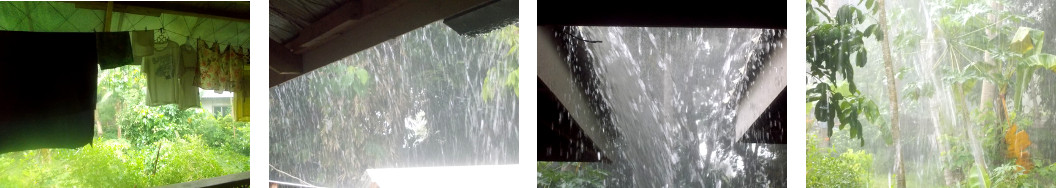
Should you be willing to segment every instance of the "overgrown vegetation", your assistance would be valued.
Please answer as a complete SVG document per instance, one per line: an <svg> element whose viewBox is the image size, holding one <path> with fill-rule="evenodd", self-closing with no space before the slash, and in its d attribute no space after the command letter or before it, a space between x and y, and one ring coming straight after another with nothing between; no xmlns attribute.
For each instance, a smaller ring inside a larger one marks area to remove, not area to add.
<svg viewBox="0 0 1056 188"><path fill-rule="evenodd" d="M846 152L840 153L828 148L819 148L818 143L815 136L811 135L808 139L807 148L807 183L808 187L866 187L872 184L871 180L872 164L873 159L871 154L861 150L848 149Z"/></svg>
<svg viewBox="0 0 1056 188"><path fill-rule="evenodd" d="M1056 98L1050 97L1056 72L1056 56L1051 55L1051 49L1044 48L1045 33L1043 28L1054 29L1038 20L1053 19L1049 5L1037 6L1039 1L958 0L888 1L888 13L866 14L862 20L856 10L875 10L872 0L831 3L820 0L808 1L808 60L813 86L808 86L808 117L828 124L829 129L836 125L850 124L850 139L863 139L858 146L845 144L848 137L829 131L808 129L821 139L810 146L838 151L853 149L873 154L877 160L872 162L876 169L871 176L876 178L873 183L894 186L891 177L899 173L889 169L902 160L892 156L898 153L908 156L904 158L905 177L912 187L1048 187L1054 185L1053 154L1045 145L1053 145L1051 131L1054 121L1047 121L1055 108L1047 103ZM852 67L860 62L849 53L879 54L882 40L857 42L856 35L866 34L882 18L889 20L890 52L898 74L888 75L879 73L886 67L868 63ZM833 116L863 103L839 103L838 110L831 109L833 96L846 100L848 93L866 101L875 101L875 106L902 106L901 110L891 112L880 109L876 115L885 116L902 115L903 119L896 122L885 122L886 117L874 119L866 114L867 121L843 118L850 114ZM882 100L893 95L884 93L886 85L899 88L895 95L904 100ZM903 134L900 147L893 146L888 135ZM825 164L826 158L811 157L808 153L808 164ZM849 42L810 43L817 38ZM808 179L808 185L826 187L845 184L810 184L816 179ZM836 14L836 19L829 19L828 11L849 12ZM903 131L890 129L890 124L902 124ZM826 7L847 2L837 10ZM843 29L826 34L828 27ZM839 19L840 15L856 20ZM824 26L845 23L853 25ZM863 124L860 130L853 126ZM862 133L880 133L875 136Z"/></svg>
<svg viewBox="0 0 1056 188"><path fill-rule="evenodd" d="M99 85L100 99L97 109L99 126L103 131L91 144L77 149L42 149L0 154L0 187L150 187L184 182L249 171L249 123L235 122L230 116L218 117L199 108L181 109L173 105L150 107L144 105L145 79L135 65L100 71Z"/></svg>
<svg viewBox="0 0 1056 188"><path fill-rule="evenodd" d="M608 176L608 172L594 167L592 163L576 162L538 162L537 167L537 185L544 188L557 187L563 188L570 187L606 187L603 180Z"/></svg>
<svg viewBox="0 0 1056 188"><path fill-rule="evenodd" d="M827 124L829 136L831 136L832 130L838 124L840 129L848 128L852 137L860 140L863 145L862 124L858 117L865 116L869 121L876 122L883 121L878 116L879 111L874 103L866 97L860 97L860 93L854 80L854 67L864 67L868 61L868 55L865 47L864 39L869 37L882 38L884 33L877 31L877 24L869 24L863 30L868 12L859 9L852 5L845 5L839 8L835 16L830 16L829 8L823 0L813 1L807 1L807 61L810 65L808 79L812 84L808 86L807 97L807 102L811 104L814 117ZM869 7L875 7L875 3L871 0L864 4Z"/></svg>

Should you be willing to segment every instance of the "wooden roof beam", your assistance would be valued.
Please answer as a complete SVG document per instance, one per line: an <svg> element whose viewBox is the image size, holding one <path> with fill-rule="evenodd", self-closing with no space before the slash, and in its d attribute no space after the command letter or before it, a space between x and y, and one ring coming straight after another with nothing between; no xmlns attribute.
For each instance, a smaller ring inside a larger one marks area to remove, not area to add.
<svg viewBox="0 0 1056 188"><path fill-rule="evenodd" d="M293 54L291 50L273 40L269 40L269 68L271 73L269 74L270 86L275 86L286 81L302 74L303 74L303 65L301 62L302 59L300 55Z"/></svg>
<svg viewBox="0 0 1056 188"><path fill-rule="evenodd" d="M204 9L187 6L174 6L171 4L161 4L164 2L125 2L117 1L113 3L113 12L119 12L159 17L162 13L168 14L206 18L242 22L249 23L249 13L244 14L232 12L215 12L215 10ZM78 2L68 2L75 4L76 8L85 9L90 9L107 11L107 2L76 1Z"/></svg>
<svg viewBox="0 0 1056 188"><path fill-rule="evenodd" d="M357 0L345 4L299 32L298 36L285 44L272 44L270 81L272 87L310 71L329 64L360 51L441 19L447 18L462 12L484 4L492 0L417 0L413 1L399 0ZM291 68L300 64L301 69ZM275 49L287 49L292 51L285 50L275 51Z"/></svg>
<svg viewBox="0 0 1056 188"><path fill-rule="evenodd" d="M491 0L415 0L393 4L380 11L366 15L345 30L336 32L336 36L308 49L294 51L302 51L304 66L303 70L307 72L334 62L360 51L371 47L393 38L441 19L447 18L490 1Z"/></svg>
<svg viewBox="0 0 1056 188"><path fill-rule="evenodd" d="M394 0L354 0L345 3L318 20L299 31L296 37L286 43L285 46L290 49L293 49L295 53L302 53L307 50L337 36L364 17L381 10L387 6L394 4Z"/></svg>

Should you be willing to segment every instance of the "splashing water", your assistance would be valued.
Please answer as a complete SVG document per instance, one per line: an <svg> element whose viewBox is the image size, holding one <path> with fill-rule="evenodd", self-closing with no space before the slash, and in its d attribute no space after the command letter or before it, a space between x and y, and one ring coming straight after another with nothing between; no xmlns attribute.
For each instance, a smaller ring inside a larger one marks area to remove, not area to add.
<svg viewBox="0 0 1056 188"><path fill-rule="evenodd" d="M511 26L495 32L472 38L460 36L438 21L365 50L275 87L271 89L270 150L270 162L275 167L316 185L330 187L367 187L371 181L364 173L366 169L447 166L512 164L518 161L518 126L516 86L511 89L495 82L506 81L506 75L517 70L516 53L510 54L511 46L500 32L516 28ZM270 179L291 182L299 181L272 170Z"/></svg>
<svg viewBox="0 0 1056 188"><path fill-rule="evenodd" d="M612 142L617 152L606 154L614 162L599 164L600 168L611 172L605 185L609 187L707 187L724 185L733 187L756 186L783 186L785 177L785 146L781 145L739 143L733 140L736 103L744 94L748 84L744 78L760 67L753 63L760 61L767 54L759 53L760 49L773 49L782 44L767 39L783 36L783 31L751 29L589 27L566 28L565 32L581 36L586 40L603 42L586 44L589 64L570 64L570 70L579 75L573 84L584 86L597 107L595 114L603 116L604 126L609 126L616 136ZM567 57L570 63L576 57ZM577 39L564 41L570 43Z"/></svg>

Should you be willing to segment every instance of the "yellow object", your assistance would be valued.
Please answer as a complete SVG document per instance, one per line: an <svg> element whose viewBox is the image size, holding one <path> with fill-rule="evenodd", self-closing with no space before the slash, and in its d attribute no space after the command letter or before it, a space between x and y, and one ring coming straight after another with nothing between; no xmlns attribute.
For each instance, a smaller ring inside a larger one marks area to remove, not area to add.
<svg viewBox="0 0 1056 188"><path fill-rule="evenodd" d="M234 117L236 121L249 122L250 111L250 107L249 103L250 99L249 90L249 83L248 74L245 74L240 81L241 87L234 92L234 97L232 102L233 106L233 111Z"/></svg>
<svg viewBox="0 0 1056 188"><path fill-rule="evenodd" d="M1029 153L1026 148L1031 145L1028 133L1022 130L1019 130L1017 125L1011 122L1011 118L1008 118L1008 123L1010 126L1008 130L1005 134L1005 140L1008 146L1006 153L1006 157L1015 159L1017 165L1021 166L1019 169L1024 171L1024 173L1029 173L1033 166ZM1002 104L1003 108L1007 109L1006 101L1002 98ZM1006 117L1008 117L1007 110L1006 111Z"/></svg>

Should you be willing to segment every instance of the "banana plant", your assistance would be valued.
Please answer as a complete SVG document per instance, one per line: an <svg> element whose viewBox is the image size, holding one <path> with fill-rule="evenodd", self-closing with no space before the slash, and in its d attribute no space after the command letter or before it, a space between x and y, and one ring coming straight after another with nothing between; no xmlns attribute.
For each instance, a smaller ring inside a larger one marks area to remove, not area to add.
<svg viewBox="0 0 1056 188"><path fill-rule="evenodd" d="M1015 76L1015 83L1013 86L1016 91L1013 96L1014 102L1015 112L1020 112L1022 108L1022 92L1030 82L1034 72L1039 69L1045 69L1056 72L1056 56L1046 53L1041 53L1044 39L1044 31L1039 30L1027 27L1020 27L1012 39L1010 47L1012 51L1019 53L1020 56L1015 68L1015 74L1007 74L1008 77Z"/></svg>

